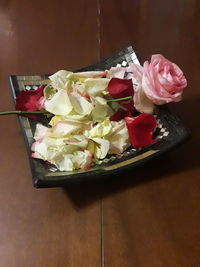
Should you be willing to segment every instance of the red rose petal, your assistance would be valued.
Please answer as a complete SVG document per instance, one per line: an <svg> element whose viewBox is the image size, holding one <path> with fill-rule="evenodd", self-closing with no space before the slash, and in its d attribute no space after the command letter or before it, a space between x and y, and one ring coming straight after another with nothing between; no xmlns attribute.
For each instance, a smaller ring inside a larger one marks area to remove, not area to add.
<svg viewBox="0 0 200 267"><path fill-rule="evenodd" d="M125 108L133 115L136 111L136 109L135 109L133 100L129 100L131 101L120 101L119 104Z"/></svg>
<svg viewBox="0 0 200 267"><path fill-rule="evenodd" d="M138 148L147 146L153 143L152 135L154 130L156 127L156 120L153 115L149 114L142 113L137 117L136 118L126 117L125 119L129 133L129 135L131 142L132 146Z"/></svg>
<svg viewBox="0 0 200 267"><path fill-rule="evenodd" d="M110 121L119 121L123 119L128 116L131 116L130 112L127 110L125 110L121 108L120 108L111 116L110 117Z"/></svg>
<svg viewBox="0 0 200 267"><path fill-rule="evenodd" d="M16 110L27 111L37 111L40 98L43 96L44 87L46 86L42 85L36 90L24 90L20 91L20 92L16 99ZM24 116L37 120L39 117L39 116L31 114L24 114Z"/></svg>
<svg viewBox="0 0 200 267"><path fill-rule="evenodd" d="M38 110L38 104L39 100L43 95L44 86L40 86L37 90L24 90L20 91L20 92L16 99L16 110L34 111Z"/></svg>
<svg viewBox="0 0 200 267"><path fill-rule="evenodd" d="M131 79L124 79L116 78L112 78L109 83L108 86L108 90L110 94L114 99L119 98L130 96L133 96L134 94L133 86L132 81Z"/></svg>
<svg viewBox="0 0 200 267"><path fill-rule="evenodd" d="M137 112L134 106L134 104L132 100L128 101L120 101L119 104L126 109L120 108L110 117L111 122L112 121L118 121L124 119L126 117L133 117L135 113L136 116L136 112Z"/></svg>

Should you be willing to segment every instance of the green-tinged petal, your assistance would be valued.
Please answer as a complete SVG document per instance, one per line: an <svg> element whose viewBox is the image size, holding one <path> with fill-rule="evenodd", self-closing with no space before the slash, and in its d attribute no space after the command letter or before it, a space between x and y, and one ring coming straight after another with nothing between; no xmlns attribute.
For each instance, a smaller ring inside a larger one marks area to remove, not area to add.
<svg viewBox="0 0 200 267"><path fill-rule="evenodd" d="M73 155L71 154L68 154L64 155L61 161L55 162L55 164L60 171L72 171L74 170Z"/></svg>
<svg viewBox="0 0 200 267"><path fill-rule="evenodd" d="M109 92L105 90L103 90L102 93L103 96L105 96L109 95Z"/></svg>
<svg viewBox="0 0 200 267"><path fill-rule="evenodd" d="M61 157L63 158L61 158L54 162L54 163L60 171L73 171L73 170L81 168L82 169L87 169L92 165L93 161L93 156L91 152L87 150L83 150L85 151L76 151L71 154L66 154Z"/></svg>
<svg viewBox="0 0 200 267"><path fill-rule="evenodd" d="M69 98L74 110L79 114L87 115L91 113L93 109L93 104L88 101L89 100L79 94L75 92L71 92Z"/></svg>
<svg viewBox="0 0 200 267"><path fill-rule="evenodd" d="M82 95L86 95L86 90L85 86L83 82L81 83L82 82L77 82L73 84L73 88L75 92L76 91Z"/></svg>
<svg viewBox="0 0 200 267"><path fill-rule="evenodd" d="M60 121L64 121L64 116L56 115L52 117L49 123L49 125L53 126Z"/></svg>
<svg viewBox="0 0 200 267"><path fill-rule="evenodd" d="M83 135L73 135L71 136L67 139L65 141L66 144L74 145L80 148L86 148L88 144L88 138L87 138Z"/></svg>
<svg viewBox="0 0 200 267"><path fill-rule="evenodd" d="M70 115L62 116L57 115L53 117L52 118L49 123L49 125L53 126L57 123L61 121L66 121L70 120L77 121L81 121L85 123L87 123L91 121L91 118L90 118L86 115L77 114L77 113L73 111L68 114Z"/></svg>
<svg viewBox="0 0 200 267"><path fill-rule="evenodd" d="M50 84L48 84L44 89L44 96L46 99L50 99L55 95L56 91L56 89Z"/></svg>
<svg viewBox="0 0 200 267"><path fill-rule="evenodd" d="M71 144L67 144L65 143L66 139L64 138L58 138L46 137L41 140L42 141L37 141L32 145L31 150L34 152L32 156L35 158L44 159L42 160L48 161L57 166L58 163L63 160L63 156L67 154L71 154L81 148L76 145Z"/></svg>
<svg viewBox="0 0 200 267"><path fill-rule="evenodd" d="M98 122L104 120L106 116L107 117L110 117L112 114L113 113L111 109L107 104L107 100L101 97L97 96L96 97L92 97L92 100L94 105L94 109L93 109L91 114L94 122Z"/></svg>
<svg viewBox="0 0 200 267"><path fill-rule="evenodd" d="M88 95L93 96L100 96L102 91L107 90L108 84L110 80L111 79L103 78L90 78L86 79L84 83L86 90L88 94Z"/></svg>
<svg viewBox="0 0 200 267"><path fill-rule="evenodd" d="M130 146L130 141L127 127L126 126L126 122L125 124L124 120L122 120L118 122L113 121L111 122L112 126L112 130L110 134L107 136L107 140L111 143L110 144L109 154L117 154L121 153Z"/></svg>
<svg viewBox="0 0 200 267"><path fill-rule="evenodd" d="M73 153L74 159L73 157L74 164L76 169L80 168L81 169L86 169L90 168L91 164L92 166L93 160L93 155L90 151L86 150L82 151L76 151Z"/></svg>
<svg viewBox="0 0 200 267"><path fill-rule="evenodd" d="M65 120L71 120L84 121L85 123L90 121L87 115L83 114L82 115L80 114L74 113L76 112L71 112L69 115L65 116L64 117Z"/></svg>
<svg viewBox="0 0 200 267"><path fill-rule="evenodd" d="M66 90L59 90L51 99L46 101L45 104L45 109L51 113L57 115L66 115L70 113L72 109L72 106L67 93Z"/></svg>
<svg viewBox="0 0 200 267"><path fill-rule="evenodd" d="M99 123L95 126L89 131L89 136L93 138L94 137L104 137L110 133L112 128L112 127L111 123L109 119L104 120L103 122Z"/></svg>
<svg viewBox="0 0 200 267"><path fill-rule="evenodd" d="M66 120L67 121L62 121L57 123L57 124L52 127L52 130L51 135L54 137L64 137L73 134L81 132L79 131L84 131L84 130L86 126L82 123L78 121Z"/></svg>
<svg viewBox="0 0 200 267"><path fill-rule="evenodd" d="M51 81L52 86L56 89L58 90L65 89L69 89L69 84L70 86L69 82L70 80L73 76L73 72L70 72L65 70L61 70L59 71L54 74L50 76L49 77L49 78Z"/></svg>
<svg viewBox="0 0 200 267"><path fill-rule="evenodd" d="M65 140L66 142L66 138L55 138L51 136L52 137L46 137L41 141L47 145L49 150L51 153L49 154L49 158L54 157L57 155L68 154L70 154L77 150L79 148L76 146L71 144L67 145L66 146ZM57 153L54 155L53 151Z"/></svg>
<svg viewBox="0 0 200 267"><path fill-rule="evenodd" d="M95 154L96 144L93 140L89 139L87 147L87 151L88 149L91 153Z"/></svg>
<svg viewBox="0 0 200 267"><path fill-rule="evenodd" d="M87 78L81 77L80 78L79 76L78 81L80 84L84 84L84 83Z"/></svg>
<svg viewBox="0 0 200 267"><path fill-rule="evenodd" d="M38 137L37 141L32 145L31 149L33 152L32 157L42 159L50 162L56 166L61 171L71 171L78 168L82 168L85 169L90 167L92 163L93 154L88 150L80 151L86 148L88 144L88 140L85 136L81 135L77 135L75 134L68 137L63 137L67 133L71 133L75 130L72 126L76 126L80 127L85 125L80 123L74 122L68 122L67 124L59 123L55 126L51 128L48 128L48 130L39 127L38 131L38 136L40 132L42 138ZM79 153L74 153L77 151Z"/></svg>
<svg viewBox="0 0 200 267"><path fill-rule="evenodd" d="M101 159L105 158L109 150L110 145L109 141L101 138L91 138L91 140L93 140L96 144L95 143L95 148L94 157L100 159Z"/></svg>
<svg viewBox="0 0 200 267"><path fill-rule="evenodd" d="M39 154L41 159L46 160L53 163L54 159L58 157L64 153L67 153L65 152L71 153L78 149L71 146L66 146L65 142L64 144L64 139L60 138L60 139L53 138L46 136L48 137L45 137L41 140L34 143L31 148L35 153Z"/></svg>

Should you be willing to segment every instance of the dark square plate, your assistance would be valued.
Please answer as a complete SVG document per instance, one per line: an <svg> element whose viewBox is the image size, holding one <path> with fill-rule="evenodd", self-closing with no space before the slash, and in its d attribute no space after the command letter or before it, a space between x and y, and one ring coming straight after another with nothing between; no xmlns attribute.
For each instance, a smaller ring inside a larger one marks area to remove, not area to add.
<svg viewBox="0 0 200 267"><path fill-rule="evenodd" d="M78 170L71 172L61 172L54 167L46 165L46 164L39 160L31 158L31 152L30 148L33 141L33 137L35 129L36 122L24 117L19 117L19 121L24 137L29 158L31 169L32 171L33 185L38 188L47 187L54 187L63 186L73 181L93 179L107 175L113 175L130 168L143 164L153 158L157 157L175 147L188 139L190 135L181 122L179 118L173 114L165 107L160 107L156 117L158 124L155 134L156 142L152 145L138 151L132 148L130 148L122 154L110 156L104 159L97 165L86 171ZM128 47L116 54L93 65L88 66L79 70L83 71L96 70L103 70L111 68L113 66L126 66L128 63L132 62L140 64L136 55L132 47ZM10 75L9 80L14 100L16 99L16 96L20 90L28 89L37 89L42 84L47 84L48 75L20 76Z"/></svg>

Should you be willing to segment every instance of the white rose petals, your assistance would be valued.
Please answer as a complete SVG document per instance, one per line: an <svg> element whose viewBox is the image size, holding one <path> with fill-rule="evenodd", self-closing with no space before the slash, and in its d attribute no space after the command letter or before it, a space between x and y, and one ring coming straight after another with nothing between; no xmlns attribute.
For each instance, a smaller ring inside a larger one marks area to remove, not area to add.
<svg viewBox="0 0 200 267"><path fill-rule="evenodd" d="M91 113L93 109L93 107L92 103L89 102L86 98L75 92L72 92L69 97L70 99L71 105L72 105L75 112L79 114L86 115L87 115Z"/></svg>
<svg viewBox="0 0 200 267"><path fill-rule="evenodd" d="M74 73L65 70L61 70L59 71L54 74L50 76L49 77L49 78L51 82L53 87L58 90L65 89L67 89L69 86L69 80L68 78Z"/></svg>
<svg viewBox="0 0 200 267"><path fill-rule="evenodd" d="M89 79L85 79L84 84L85 84L86 92L87 92L89 96L101 96L102 91L106 90L109 82L110 80L111 79L103 78L87 78Z"/></svg>
<svg viewBox="0 0 200 267"><path fill-rule="evenodd" d="M38 123L36 129L34 137L35 141L32 145L31 150L33 151L32 157L46 161L54 165L61 171L72 171L78 169L86 170L91 167L93 163L103 159L109 154L119 154L124 152L130 145L130 137L125 118L118 121L111 121L116 112L121 107L122 114L124 109L130 114L129 108L123 107L116 102L110 104L110 99L114 96L110 93L108 85L111 79L132 79L132 83L134 90L134 102L133 104L138 111L153 114L154 105L147 97L141 86L143 72L143 68L131 63L128 67L113 67L109 70L105 71L92 71L75 73L63 70L57 72L49 77L50 82L44 89L43 105L45 110L52 114L52 116L49 121L49 128Z"/></svg>
<svg viewBox="0 0 200 267"><path fill-rule="evenodd" d="M110 143L109 154L119 154L121 153L130 146L130 142L129 137L128 130L126 126L126 124L124 120L122 120L118 122L112 121L111 123L112 127L112 131L111 132L107 138Z"/></svg>
<svg viewBox="0 0 200 267"><path fill-rule="evenodd" d="M45 109L51 113L57 115L66 115L70 113L73 107L69 99L69 97L66 90L62 89L55 93L55 94L50 100L46 100L45 105Z"/></svg>

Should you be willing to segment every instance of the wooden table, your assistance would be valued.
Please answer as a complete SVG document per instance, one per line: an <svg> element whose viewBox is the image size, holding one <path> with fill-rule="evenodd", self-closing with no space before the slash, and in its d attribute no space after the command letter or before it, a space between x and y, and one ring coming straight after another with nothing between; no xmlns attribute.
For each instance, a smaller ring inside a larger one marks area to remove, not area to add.
<svg viewBox="0 0 200 267"><path fill-rule="evenodd" d="M36 189L32 186L30 169L24 143L16 116L1 117L0 146L0 263L0 267L94 267L98 266L113 267L200 267L200 170L199 166L200 138L200 95L199 91L200 45L199 31L200 23L200 0L194 0L139 0L95 0L55 1L0 0L0 110L14 109L7 79L9 74L38 74L53 73L60 69L76 69L93 63L129 45L133 45L142 62L150 58L151 54L161 53L181 67L188 78L188 85L182 102L171 106L192 132L194 138L185 145L156 160L147 164L143 167L117 177L109 177L105 180L84 182L64 188L44 189Z"/></svg>

